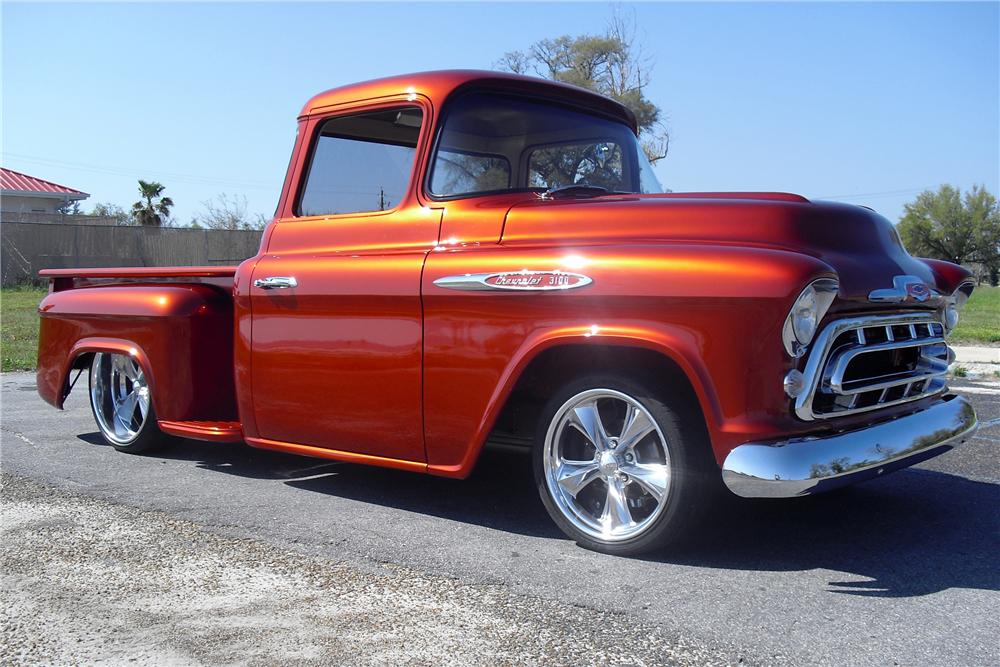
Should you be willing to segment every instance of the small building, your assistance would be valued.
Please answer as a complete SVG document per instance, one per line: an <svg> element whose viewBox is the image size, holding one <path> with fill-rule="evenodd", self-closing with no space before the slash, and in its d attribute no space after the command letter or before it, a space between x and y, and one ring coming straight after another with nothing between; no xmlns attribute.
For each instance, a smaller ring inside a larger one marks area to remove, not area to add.
<svg viewBox="0 0 1000 667"><path fill-rule="evenodd" d="M0 212L5 213L4 218L13 217L30 217L34 214L43 217L60 214L65 207L75 201L81 201L90 197L88 193L5 168L0 168Z"/></svg>

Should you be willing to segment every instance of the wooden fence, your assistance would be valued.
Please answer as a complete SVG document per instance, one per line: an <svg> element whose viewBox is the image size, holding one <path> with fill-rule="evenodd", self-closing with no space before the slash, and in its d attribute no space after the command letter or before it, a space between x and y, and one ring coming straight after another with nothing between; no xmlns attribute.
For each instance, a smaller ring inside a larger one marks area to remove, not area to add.
<svg viewBox="0 0 1000 667"><path fill-rule="evenodd" d="M92 225L20 223L3 221L0 226L2 285L6 286L31 282L38 283L37 271L45 268L200 265L236 264L258 252L262 231L241 231Z"/></svg>

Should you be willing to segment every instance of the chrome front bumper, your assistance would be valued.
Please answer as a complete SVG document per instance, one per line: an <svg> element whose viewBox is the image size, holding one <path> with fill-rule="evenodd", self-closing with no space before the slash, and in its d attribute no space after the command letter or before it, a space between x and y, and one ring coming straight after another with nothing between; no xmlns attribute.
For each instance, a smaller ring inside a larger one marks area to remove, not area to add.
<svg viewBox="0 0 1000 667"><path fill-rule="evenodd" d="M890 471L910 466L943 453L969 438L978 426L975 411L965 398L955 395L946 395L938 402L921 411L868 427L819 438L807 438L767 443L749 443L738 446L728 455L723 465L722 476L727 487L738 496L760 498L792 497L817 493L878 476Z"/></svg>

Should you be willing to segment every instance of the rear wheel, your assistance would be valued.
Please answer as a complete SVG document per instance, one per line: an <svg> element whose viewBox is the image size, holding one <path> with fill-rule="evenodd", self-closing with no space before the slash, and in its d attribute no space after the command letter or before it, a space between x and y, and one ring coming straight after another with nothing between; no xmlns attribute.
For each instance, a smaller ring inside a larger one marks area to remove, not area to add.
<svg viewBox="0 0 1000 667"><path fill-rule="evenodd" d="M90 402L96 422L105 441L119 451L134 453L148 451L168 443L171 439L161 432L157 425L149 387L143 369L132 356L114 353L96 353L92 362L90 372Z"/></svg>
<svg viewBox="0 0 1000 667"><path fill-rule="evenodd" d="M556 393L543 412L535 449L535 477L543 503L558 526L582 546L607 553L629 555L656 549L680 538L698 517L712 496L707 455L710 450L698 412L686 400L664 401L643 386L626 378L611 376L590 376L571 382Z"/></svg>

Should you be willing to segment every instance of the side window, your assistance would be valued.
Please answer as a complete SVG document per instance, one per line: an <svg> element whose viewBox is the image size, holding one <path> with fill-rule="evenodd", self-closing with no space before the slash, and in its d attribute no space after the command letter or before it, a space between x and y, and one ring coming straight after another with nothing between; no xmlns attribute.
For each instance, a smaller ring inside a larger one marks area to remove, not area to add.
<svg viewBox="0 0 1000 667"><path fill-rule="evenodd" d="M505 190L510 187L511 168L508 160L503 156L462 153L443 149L438 151L434 164L430 190L435 193L445 193L450 196Z"/></svg>
<svg viewBox="0 0 1000 667"><path fill-rule="evenodd" d="M405 194L413 167L422 118L421 109L409 107L330 119L322 125L311 156L306 179L299 200L297 214L301 216L338 214L387 210L397 206Z"/></svg>

